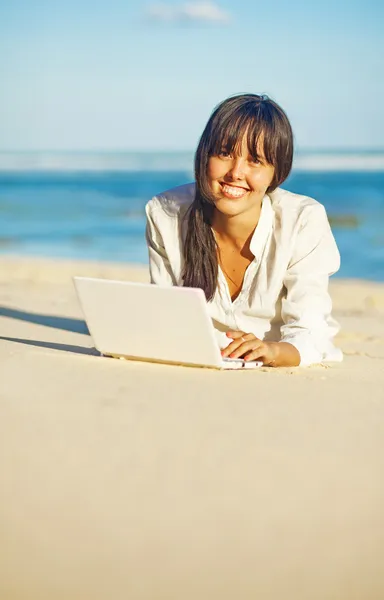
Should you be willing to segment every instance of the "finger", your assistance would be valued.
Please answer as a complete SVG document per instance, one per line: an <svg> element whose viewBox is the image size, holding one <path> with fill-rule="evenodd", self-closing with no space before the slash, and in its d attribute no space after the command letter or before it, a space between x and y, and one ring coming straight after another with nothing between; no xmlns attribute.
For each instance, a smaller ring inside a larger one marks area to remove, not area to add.
<svg viewBox="0 0 384 600"><path fill-rule="evenodd" d="M262 347L258 348L253 350L248 353L244 358L245 361L260 360L262 360L264 364L264 353Z"/></svg>
<svg viewBox="0 0 384 600"><path fill-rule="evenodd" d="M248 351L255 348L255 342L263 343L252 333L246 333L239 331L229 331L227 333L228 337L232 337L234 341L221 351L222 356L225 357L229 356L232 358L237 358L244 355ZM247 343L249 344L247 346L243 345Z"/></svg>
<svg viewBox="0 0 384 600"><path fill-rule="evenodd" d="M241 346L245 343L244 337L240 337L232 342L225 348L221 350L221 352L223 356L227 356L234 352L235 351ZM257 340L253 339L252 341L254 342Z"/></svg>
<svg viewBox="0 0 384 600"><path fill-rule="evenodd" d="M226 334L229 337L233 339L239 339L243 337L244 341L249 340L254 340L263 341L258 338L252 333L247 333L240 331L227 331Z"/></svg>
<svg viewBox="0 0 384 600"><path fill-rule="evenodd" d="M232 342L225 348L221 350L221 353L223 357L227 357L228 356L233 352L243 343L241 339L242 338L235 340Z"/></svg>
<svg viewBox="0 0 384 600"><path fill-rule="evenodd" d="M231 330L226 332L227 337L229 337L233 339L233 340L238 339L242 337L248 335L244 332L240 331L233 331Z"/></svg>
<svg viewBox="0 0 384 600"><path fill-rule="evenodd" d="M228 355L232 358L238 358L249 352L255 351L260 348L261 344L258 340L252 339L252 340L244 342L240 345L232 352Z"/></svg>

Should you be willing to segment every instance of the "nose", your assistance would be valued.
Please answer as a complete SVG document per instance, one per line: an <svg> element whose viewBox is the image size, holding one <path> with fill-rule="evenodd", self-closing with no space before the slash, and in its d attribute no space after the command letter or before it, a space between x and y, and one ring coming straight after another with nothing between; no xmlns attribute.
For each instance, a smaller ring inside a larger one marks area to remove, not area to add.
<svg viewBox="0 0 384 600"><path fill-rule="evenodd" d="M245 173L245 162L243 158L241 157L235 157L233 160L229 173L228 173L231 177L233 181L239 181L244 179Z"/></svg>

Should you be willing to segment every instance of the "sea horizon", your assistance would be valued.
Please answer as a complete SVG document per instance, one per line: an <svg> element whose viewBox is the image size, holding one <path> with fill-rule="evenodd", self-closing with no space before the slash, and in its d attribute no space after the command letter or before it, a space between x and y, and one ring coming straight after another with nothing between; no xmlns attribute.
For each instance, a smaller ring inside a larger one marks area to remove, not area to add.
<svg viewBox="0 0 384 600"><path fill-rule="evenodd" d="M123 149L111 150L70 150L47 150L0 150L0 172L73 172L144 171L184 171L193 175L193 166L194 150L127 150ZM295 152L293 164L293 171L338 171L342 172L355 171L384 171L384 148L298 148Z"/></svg>

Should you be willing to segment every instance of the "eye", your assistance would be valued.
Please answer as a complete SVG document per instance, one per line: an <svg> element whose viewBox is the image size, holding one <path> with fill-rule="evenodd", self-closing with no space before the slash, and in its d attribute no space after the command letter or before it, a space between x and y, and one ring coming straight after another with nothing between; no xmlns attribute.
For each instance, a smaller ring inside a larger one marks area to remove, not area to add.
<svg viewBox="0 0 384 600"><path fill-rule="evenodd" d="M262 163L259 159L255 158L250 158L249 163L253 166L258 166L262 164Z"/></svg>
<svg viewBox="0 0 384 600"><path fill-rule="evenodd" d="M224 149L223 149L219 152L218 156L221 158L231 158L231 154Z"/></svg>

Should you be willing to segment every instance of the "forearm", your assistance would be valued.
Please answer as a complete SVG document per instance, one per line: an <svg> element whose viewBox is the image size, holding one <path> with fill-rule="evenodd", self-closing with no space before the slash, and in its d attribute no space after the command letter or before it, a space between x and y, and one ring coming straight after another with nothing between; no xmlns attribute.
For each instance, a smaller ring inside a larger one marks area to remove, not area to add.
<svg viewBox="0 0 384 600"><path fill-rule="evenodd" d="M301 359L300 354L296 347L291 344L287 342L269 342L273 346L275 358L268 364L268 366L279 367L286 367L299 366Z"/></svg>

